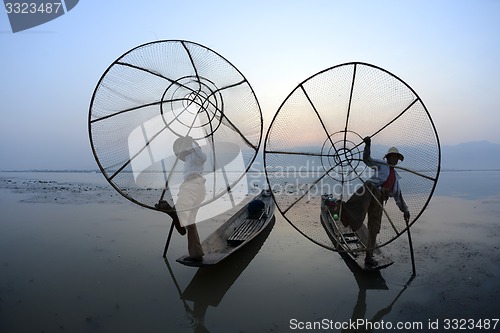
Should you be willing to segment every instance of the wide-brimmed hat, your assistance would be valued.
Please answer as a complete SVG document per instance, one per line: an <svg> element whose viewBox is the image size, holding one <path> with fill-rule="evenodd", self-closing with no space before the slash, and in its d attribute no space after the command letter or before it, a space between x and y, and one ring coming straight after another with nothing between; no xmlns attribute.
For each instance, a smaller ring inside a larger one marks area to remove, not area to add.
<svg viewBox="0 0 500 333"><path fill-rule="evenodd" d="M175 155L178 157L181 152L186 151L193 148L193 146L192 148L193 138L189 136L185 136L187 137L180 137L176 139L173 145L173 150Z"/></svg>
<svg viewBox="0 0 500 333"><path fill-rule="evenodd" d="M384 157L385 159L388 155L392 154L396 154L397 155L399 160L402 161L404 160L404 156L400 153L396 147L390 147Z"/></svg>

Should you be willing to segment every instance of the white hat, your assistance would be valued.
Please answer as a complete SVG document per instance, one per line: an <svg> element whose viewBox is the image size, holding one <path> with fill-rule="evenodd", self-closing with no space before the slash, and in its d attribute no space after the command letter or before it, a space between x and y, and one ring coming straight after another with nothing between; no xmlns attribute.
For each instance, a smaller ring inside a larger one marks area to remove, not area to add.
<svg viewBox="0 0 500 333"><path fill-rule="evenodd" d="M173 145L174 154L175 154L178 158L180 153L188 150L192 148L193 139L189 136L185 136L187 137L180 137L176 139Z"/></svg>
<svg viewBox="0 0 500 333"><path fill-rule="evenodd" d="M398 155L398 159L402 161L404 160L404 156L400 153L399 152L397 148L396 147L392 147L388 149L388 151L384 157L385 158L390 154L394 154Z"/></svg>

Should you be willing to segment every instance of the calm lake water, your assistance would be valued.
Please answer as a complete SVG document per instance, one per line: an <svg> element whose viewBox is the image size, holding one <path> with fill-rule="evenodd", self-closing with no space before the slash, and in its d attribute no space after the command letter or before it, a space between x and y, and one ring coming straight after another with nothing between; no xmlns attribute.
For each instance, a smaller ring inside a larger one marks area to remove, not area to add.
<svg viewBox="0 0 500 333"><path fill-rule="evenodd" d="M304 238L278 214L271 232L262 235L245 250L215 267L198 269L180 265L174 260L186 252L186 239L175 233L165 261L161 256L170 224L164 214L136 206L115 192L99 173L0 173L0 207L2 214L0 226L0 332L323 332L356 332L351 323L367 320L375 332L428 331L431 324L445 330L449 319L471 319L475 323L500 318L500 307L497 300L500 291L500 171L472 171L468 172L442 172L432 201L412 229L417 276L408 285L412 272L408 240L405 234L382 249L396 263L378 274L366 274L355 269L334 252L323 249ZM199 224L202 239L215 228L217 221ZM396 331L396 324L408 329ZM356 326L358 332L367 328Z"/></svg>

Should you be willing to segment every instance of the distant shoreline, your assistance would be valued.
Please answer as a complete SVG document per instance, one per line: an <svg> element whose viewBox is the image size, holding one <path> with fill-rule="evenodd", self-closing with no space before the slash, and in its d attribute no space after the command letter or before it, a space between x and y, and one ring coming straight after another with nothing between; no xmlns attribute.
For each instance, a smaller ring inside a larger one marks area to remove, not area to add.
<svg viewBox="0 0 500 333"><path fill-rule="evenodd" d="M66 170L46 169L34 169L30 170L0 170L0 172L24 173L101 173L101 171L97 169L81 170ZM470 172L489 171L498 172L500 169L441 169L440 172ZM249 171L249 173L256 172L263 172L261 171Z"/></svg>
<svg viewBox="0 0 500 333"><path fill-rule="evenodd" d="M59 170L47 169L49 170L41 169L34 169L30 170L0 170L0 172L4 172L23 173L29 173L27 172L36 173L100 173L101 171L97 169L89 170Z"/></svg>

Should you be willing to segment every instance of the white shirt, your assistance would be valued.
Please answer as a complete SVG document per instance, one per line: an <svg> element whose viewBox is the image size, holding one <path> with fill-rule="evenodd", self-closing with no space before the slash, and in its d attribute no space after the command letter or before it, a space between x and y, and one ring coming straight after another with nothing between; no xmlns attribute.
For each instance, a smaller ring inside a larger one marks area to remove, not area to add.
<svg viewBox="0 0 500 333"><path fill-rule="evenodd" d="M205 153L201 149L197 144L192 150L190 154L185 157L183 172L184 180L188 180L191 175L195 174L202 175L204 170L204 164L207 158Z"/></svg>

